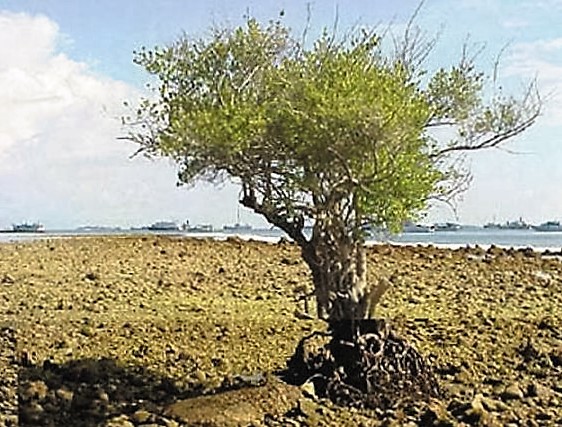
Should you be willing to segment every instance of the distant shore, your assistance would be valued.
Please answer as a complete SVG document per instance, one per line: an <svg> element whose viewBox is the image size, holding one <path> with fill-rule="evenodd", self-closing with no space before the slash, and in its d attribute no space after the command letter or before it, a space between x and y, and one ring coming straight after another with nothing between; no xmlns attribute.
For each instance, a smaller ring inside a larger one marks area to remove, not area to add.
<svg viewBox="0 0 562 427"><path fill-rule="evenodd" d="M422 245L453 249L469 246L473 247L478 246L485 249L494 246L505 248L524 249L530 247L538 251L560 252L562 248L562 233L554 232L539 232L531 230L499 230L472 229L457 231L438 231L430 233L407 233L388 236L383 234L367 237L367 244ZM286 236L280 230L262 229L254 229L243 232L228 232L223 231L207 232L179 231L153 232L146 230L119 230L49 230L39 233L28 233L6 232L0 233L0 242L21 241L29 241L41 239L90 237L145 236L176 236L188 238L209 238L217 240L223 240L235 236L245 240L254 240L274 243Z"/></svg>

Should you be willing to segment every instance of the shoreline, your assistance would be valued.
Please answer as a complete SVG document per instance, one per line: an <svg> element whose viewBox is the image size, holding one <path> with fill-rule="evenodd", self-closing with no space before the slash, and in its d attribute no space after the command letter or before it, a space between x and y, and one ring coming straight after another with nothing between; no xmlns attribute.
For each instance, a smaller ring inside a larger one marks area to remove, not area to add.
<svg viewBox="0 0 562 427"><path fill-rule="evenodd" d="M260 234L243 234L216 232L170 232L158 233L136 232L111 233L107 234L69 231L32 233L24 233L8 231L3 235L12 234L17 238L5 241L0 239L0 245L27 242L34 242L45 240L92 238L108 239L115 238L171 237L172 238L206 240L221 242L231 239L239 239L245 241L252 241L273 244L277 244L281 241L287 241L292 242L292 240L284 236L271 236ZM367 247L388 245L392 246L421 247L455 250L466 248L488 250L492 248L499 248L503 250L512 250L519 251L531 249L536 252L541 253L547 252L554 256L562 256L562 245L551 245L545 246L520 244L515 245L496 243L444 243L436 242L383 240L370 238L364 243ZM536 232L541 236L545 233ZM450 235L452 232L442 232Z"/></svg>

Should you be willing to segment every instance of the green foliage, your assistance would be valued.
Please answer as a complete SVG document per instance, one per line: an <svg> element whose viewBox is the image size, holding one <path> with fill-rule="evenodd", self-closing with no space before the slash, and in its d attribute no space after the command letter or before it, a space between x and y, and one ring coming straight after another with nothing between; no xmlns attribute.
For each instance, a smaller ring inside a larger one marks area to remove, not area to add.
<svg viewBox="0 0 562 427"><path fill-rule="evenodd" d="M457 151L491 147L525 129L534 122L539 108L538 98L529 95L522 100L497 96L486 104L485 75L477 70L473 62L465 59L449 69L442 69L422 82L417 78L426 72L404 61L404 55L385 55L378 34L362 31L340 40L326 32L309 48L304 48L278 20L263 25L249 18L245 25L234 30L214 29L209 37L193 40L184 37L169 47L138 51L135 61L159 79L158 95L154 101L144 100L132 122L142 127L133 127L130 136L147 154L171 157L180 165L180 181L188 183L200 178L214 181L228 176L242 183L244 192L243 203L276 224L290 222L302 224L307 219L335 224L359 240L361 227L367 223L397 229L401 223L423 209L431 195L445 195L455 186L449 184L463 174L446 163L447 156ZM428 130L435 126L450 126L459 136L443 143L432 137Z"/></svg>

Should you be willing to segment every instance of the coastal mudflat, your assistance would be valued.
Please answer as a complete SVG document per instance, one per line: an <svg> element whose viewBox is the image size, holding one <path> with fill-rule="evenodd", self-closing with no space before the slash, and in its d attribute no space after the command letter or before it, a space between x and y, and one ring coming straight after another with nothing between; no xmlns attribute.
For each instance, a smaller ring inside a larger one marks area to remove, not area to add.
<svg viewBox="0 0 562 427"><path fill-rule="evenodd" d="M21 426L92 426L269 425L273 426L440 425L554 425L562 422L562 261L554 254L541 255L529 250L463 248L455 250L407 246L372 246L368 250L370 280L392 277L392 284L379 305L378 316L387 317L395 329L425 355L436 371L442 394L440 398L382 412L341 408L314 397L313 390L284 384L274 374L282 369L302 337L325 326L314 318L313 300L306 304L302 297L312 291L310 276L296 246L287 243L273 244L232 239L221 241L151 236L56 239L0 245L0 328L2 343L0 367L5 375L0 387L0 426L14 425L16 412Z"/></svg>

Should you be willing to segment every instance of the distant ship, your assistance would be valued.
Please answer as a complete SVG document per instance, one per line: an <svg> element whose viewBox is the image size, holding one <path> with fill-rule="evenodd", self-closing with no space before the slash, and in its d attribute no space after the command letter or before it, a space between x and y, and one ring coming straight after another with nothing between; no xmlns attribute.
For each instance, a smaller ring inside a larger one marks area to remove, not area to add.
<svg viewBox="0 0 562 427"><path fill-rule="evenodd" d="M248 232L252 230L252 226L251 225L246 223L242 223L240 217L240 206L238 206L237 209L237 216L236 221L237 222L232 225L224 225L223 227L223 231L228 232Z"/></svg>
<svg viewBox="0 0 562 427"><path fill-rule="evenodd" d="M435 231L457 231L461 229L461 225L456 223L447 222L445 223L439 223L434 225Z"/></svg>
<svg viewBox="0 0 562 427"><path fill-rule="evenodd" d="M178 225L174 222L162 221L158 221L160 222L156 222L146 228L149 230L152 231L179 231L180 229Z"/></svg>
<svg viewBox="0 0 562 427"><path fill-rule="evenodd" d="M403 227L403 232L406 233L431 233L435 231L435 227L433 225L429 225L415 224L411 222L406 222Z"/></svg>
<svg viewBox="0 0 562 427"><path fill-rule="evenodd" d="M211 224L198 224L200 225L192 226L188 226L184 228L184 231L191 232L208 233L213 232L214 228Z"/></svg>
<svg viewBox="0 0 562 427"><path fill-rule="evenodd" d="M230 232L245 232L250 231L252 230L252 226L250 224L246 224L236 223L232 225L224 225L223 227L223 231Z"/></svg>
<svg viewBox="0 0 562 427"><path fill-rule="evenodd" d="M527 223L521 218L517 219L519 220L513 221L508 221L504 224L494 223L488 223L483 226L486 229L491 229L514 230L526 230L531 229L531 225Z"/></svg>
<svg viewBox="0 0 562 427"><path fill-rule="evenodd" d="M562 232L562 226L559 221L548 221L544 223L537 226L533 226L532 228L537 231L546 232Z"/></svg>
<svg viewBox="0 0 562 427"><path fill-rule="evenodd" d="M20 224L13 224L12 226L12 230L13 232L24 233L35 233L44 232L45 230L44 226L42 224L38 223L24 223Z"/></svg>

